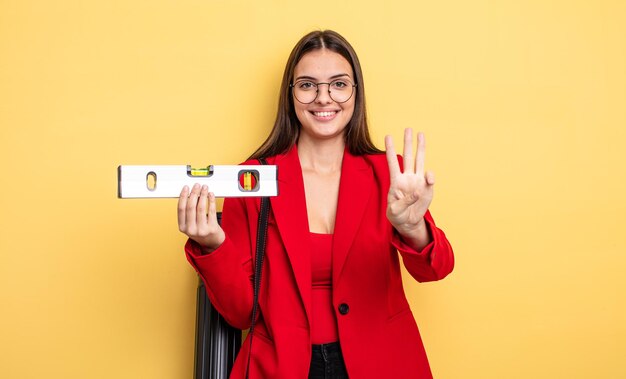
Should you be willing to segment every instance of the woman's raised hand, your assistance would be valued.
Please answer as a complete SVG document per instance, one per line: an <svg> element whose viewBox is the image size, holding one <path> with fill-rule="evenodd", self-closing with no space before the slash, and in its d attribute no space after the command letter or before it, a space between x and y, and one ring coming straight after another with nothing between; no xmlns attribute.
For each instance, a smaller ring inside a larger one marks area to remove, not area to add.
<svg viewBox="0 0 626 379"><path fill-rule="evenodd" d="M403 171L401 172L391 136L385 136L386 153L390 175L390 187L388 195L387 217L396 230L411 242L413 246L420 249L430 241L424 219L424 216L429 207L433 197L434 173L424 171L425 151L425 139L423 133L418 133L417 152L414 157L413 152L413 131L409 128L404 131Z"/></svg>
<svg viewBox="0 0 626 379"><path fill-rule="evenodd" d="M178 220L179 230L190 238L198 243L203 249L205 253L211 252L221 245L225 239L225 235L217 220L216 203L214 194L208 192L208 186L204 185L195 184L191 190L186 186L182 189L178 203ZM207 210L207 199L208 201L208 213Z"/></svg>

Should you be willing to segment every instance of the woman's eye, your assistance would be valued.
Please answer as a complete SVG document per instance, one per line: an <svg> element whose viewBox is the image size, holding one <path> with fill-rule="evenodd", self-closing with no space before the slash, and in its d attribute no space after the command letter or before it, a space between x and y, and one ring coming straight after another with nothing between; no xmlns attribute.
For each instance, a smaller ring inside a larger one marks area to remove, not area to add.
<svg viewBox="0 0 626 379"><path fill-rule="evenodd" d="M348 87L348 83L344 81L336 81L332 83L332 87L338 89L343 89L347 87Z"/></svg>
<svg viewBox="0 0 626 379"><path fill-rule="evenodd" d="M315 84L312 82L304 81L298 83L298 88L308 90L306 89L311 89L315 87Z"/></svg>

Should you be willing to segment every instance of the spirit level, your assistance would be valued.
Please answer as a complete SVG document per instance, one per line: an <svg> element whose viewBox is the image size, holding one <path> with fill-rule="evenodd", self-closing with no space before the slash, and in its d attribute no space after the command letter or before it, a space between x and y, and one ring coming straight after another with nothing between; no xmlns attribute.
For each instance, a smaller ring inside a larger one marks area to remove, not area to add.
<svg viewBox="0 0 626 379"><path fill-rule="evenodd" d="M278 192L277 181L277 166L269 165L211 165L204 168L193 168L189 165L163 165L159 166L121 165L118 169L118 198L177 198L185 184L191 188L195 183L208 185L209 191L214 193L216 197L256 197L277 196Z"/></svg>

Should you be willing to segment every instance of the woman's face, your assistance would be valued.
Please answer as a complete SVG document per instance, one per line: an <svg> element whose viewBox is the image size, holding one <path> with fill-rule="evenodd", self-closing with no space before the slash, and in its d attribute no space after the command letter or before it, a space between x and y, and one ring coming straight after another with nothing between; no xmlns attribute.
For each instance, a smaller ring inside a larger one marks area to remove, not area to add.
<svg viewBox="0 0 626 379"><path fill-rule="evenodd" d="M297 86L302 83L310 88L310 83L330 83L335 81L334 88L330 88L332 95L339 100L343 100L339 91L354 91L348 101L342 103L334 101L329 94L329 84L319 84L315 100L308 104L304 104L295 97L297 87L292 88L293 101L296 115L301 125L300 138L328 139L342 135L354 112L356 92L356 88L348 88L345 84L352 85L355 81L351 66L347 60L339 54L327 49L320 49L306 53L295 66L293 84Z"/></svg>

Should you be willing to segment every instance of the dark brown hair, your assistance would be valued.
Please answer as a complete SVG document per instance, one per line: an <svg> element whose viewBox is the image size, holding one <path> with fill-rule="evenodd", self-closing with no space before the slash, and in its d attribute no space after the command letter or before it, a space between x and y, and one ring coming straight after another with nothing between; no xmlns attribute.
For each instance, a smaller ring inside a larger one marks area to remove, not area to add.
<svg viewBox="0 0 626 379"><path fill-rule="evenodd" d="M356 80L355 106L353 115L346 128L345 135L346 145L351 154L356 155L382 153L371 141L367 124L363 76L358 58L354 50L347 40L337 33L331 30L322 31L314 31L306 35L296 44L289 57L285 68L281 85L277 114L273 129L263 144L251 155L250 159L258 159L285 153L295 144L299 136L300 126L294 108L290 85L292 81L295 67L303 56L307 53L314 50L327 49L337 53L344 57L351 65Z"/></svg>

